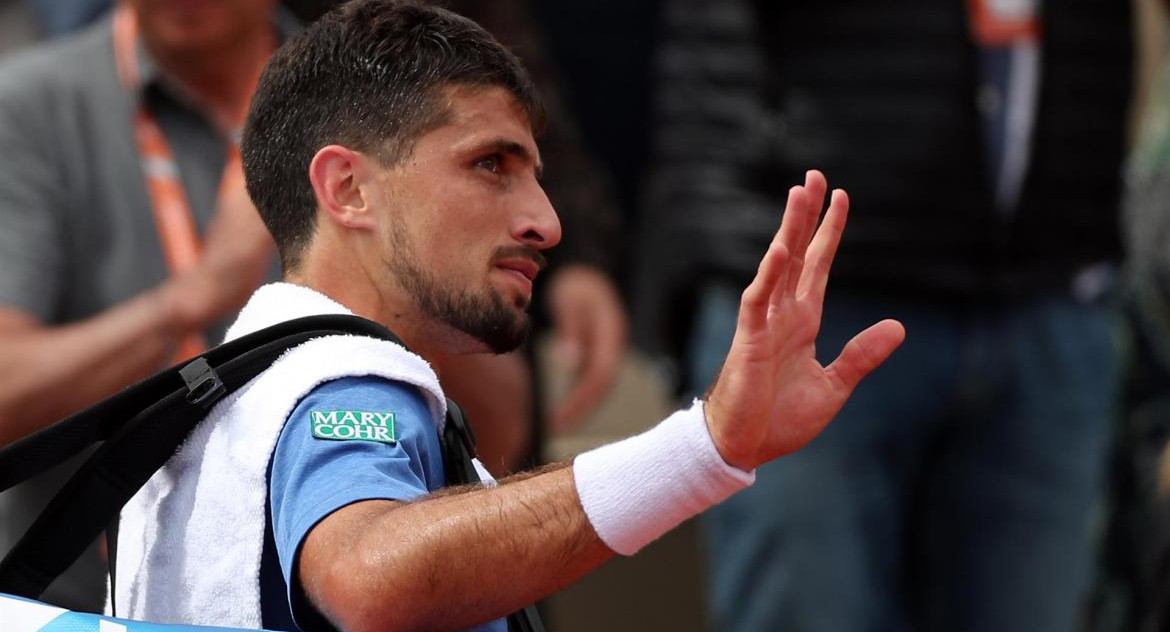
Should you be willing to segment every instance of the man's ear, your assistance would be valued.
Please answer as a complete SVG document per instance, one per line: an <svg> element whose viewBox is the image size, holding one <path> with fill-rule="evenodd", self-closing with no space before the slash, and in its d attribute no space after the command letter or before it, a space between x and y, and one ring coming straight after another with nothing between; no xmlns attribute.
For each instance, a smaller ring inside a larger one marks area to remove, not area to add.
<svg viewBox="0 0 1170 632"><path fill-rule="evenodd" d="M350 228L374 228L375 220L371 200L366 198L370 191L362 186L369 172L365 157L359 153L340 145L327 145L316 152L309 166L309 175L318 205L324 215L340 225Z"/></svg>

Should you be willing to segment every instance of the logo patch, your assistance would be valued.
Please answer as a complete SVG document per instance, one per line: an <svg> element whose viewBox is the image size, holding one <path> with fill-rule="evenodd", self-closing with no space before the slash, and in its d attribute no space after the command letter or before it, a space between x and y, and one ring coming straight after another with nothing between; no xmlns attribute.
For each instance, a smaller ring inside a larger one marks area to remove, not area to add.
<svg viewBox="0 0 1170 632"><path fill-rule="evenodd" d="M379 442L389 444L397 443L394 412L377 412L349 410L318 411L313 409L310 413L312 436L319 439L334 440L358 440Z"/></svg>

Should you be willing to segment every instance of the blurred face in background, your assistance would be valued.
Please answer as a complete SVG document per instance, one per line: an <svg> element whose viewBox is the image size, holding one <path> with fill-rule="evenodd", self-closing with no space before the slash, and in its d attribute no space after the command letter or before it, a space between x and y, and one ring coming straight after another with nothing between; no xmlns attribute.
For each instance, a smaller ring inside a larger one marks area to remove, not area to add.
<svg viewBox="0 0 1170 632"><path fill-rule="evenodd" d="M204 54L218 50L231 49L245 39L253 37L267 29L276 0L120 0L130 6L137 14L140 31L149 49L156 54L172 56Z"/></svg>

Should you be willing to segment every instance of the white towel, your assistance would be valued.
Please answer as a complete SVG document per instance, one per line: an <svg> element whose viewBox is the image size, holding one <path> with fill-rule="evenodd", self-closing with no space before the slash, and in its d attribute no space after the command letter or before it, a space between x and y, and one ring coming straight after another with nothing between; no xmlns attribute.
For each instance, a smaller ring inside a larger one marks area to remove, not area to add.
<svg viewBox="0 0 1170 632"><path fill-rule="evenodd" d="M446 413L445 399L432 369L423 359L390 342L355 336L331 336L311 340L284 354L263 374L215 405L179 451L124 508L119 534L116 596L120 616L162 623L179 623L260 628L259 573L266 512L267 466L284 421L300 399L320 383L345 376L375 375L418 386L425 395L435 424L440 431ZM257 290L229 331L230 339L297 316L349 312L343 306L308 288L278 282Z"/></svg>

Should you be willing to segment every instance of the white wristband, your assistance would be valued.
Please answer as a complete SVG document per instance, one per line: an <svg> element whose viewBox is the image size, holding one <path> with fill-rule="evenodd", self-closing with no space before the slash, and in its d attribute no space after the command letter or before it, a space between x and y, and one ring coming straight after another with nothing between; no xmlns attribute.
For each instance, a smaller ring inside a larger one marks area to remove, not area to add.
<svg viewBox="0 0 1170 632"><path fill-rule="evenodd" d="M701 401L697 399L691 408L673 414L653 428L639 435L583 453L574 460L573 469L576 487L586 515L600 537L609 548L622 555L631 555L687 519L722 501L754 482L755 474L728 465L720 455L708 432Z"/></svg>

